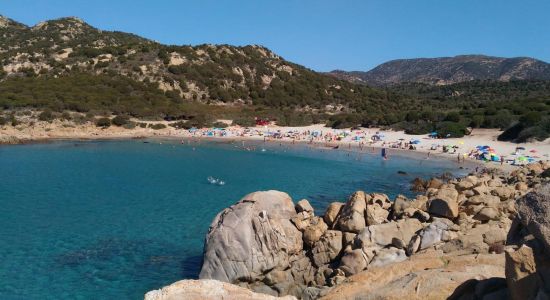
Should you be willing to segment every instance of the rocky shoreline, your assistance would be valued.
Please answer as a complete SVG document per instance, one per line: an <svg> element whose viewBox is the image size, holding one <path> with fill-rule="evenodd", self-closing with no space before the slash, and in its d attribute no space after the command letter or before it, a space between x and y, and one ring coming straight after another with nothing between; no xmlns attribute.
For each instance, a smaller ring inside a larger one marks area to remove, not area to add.
<svg viewBox="0 0 550 300"><path fill-rule="evenodd" d="M187 280L147 294L146 300L175 299L216 299L211 290L228 291L227 282L235 292L225 294L224 299L269 299L274 296L293 296L300 299L386 299L409 298L498 299L510 295L514 299L545 299L549 296L550 276L550 162L534 163L508 174L497 171L470 175L460 179L417 181L417 189L425 189L424 193L411 200L401 195L391 201L385 194L355 192L346 203L332 202L322 216L317 216L308 201L304 199L295 204L286 193L275 191L256 192L248 195L232 206L219 213L212 223L205 241L204 261L198 281ZM217 280L225 283L209 283L217 287L189 297L178 297L185 290L204 284L204 280Z"/></svg>

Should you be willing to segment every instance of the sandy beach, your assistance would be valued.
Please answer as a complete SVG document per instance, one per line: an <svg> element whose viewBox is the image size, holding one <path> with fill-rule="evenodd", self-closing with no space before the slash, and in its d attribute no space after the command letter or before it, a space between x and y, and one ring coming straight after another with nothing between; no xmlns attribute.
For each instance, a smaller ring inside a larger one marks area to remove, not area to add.
<svg viewBox="0 0 550 300"><path fill-rule="evenodd" d="M341 149L361 148L365 147L378 148L386 148L389 155L398 151L403 155L424 153L428 157L433 154L455 160L460 156L464 159L465 155L472 152L478 146L489 146L497 156L503 156L508 160L516 151L517 147L523 147L521 154L531 157L536 160L548 160L550 155L550 140L519 144L497 141L500 131L493 129L474 129L471 134L462 138L435 139L424 135L409 135L401 131L382 130L378 128L361 128L356 130L344 129L332 129L320 124L303 127L282 127L273 125L245 128L234 126L229 126L223 130L208 128L194 130L178 129L171 127L169 122L148 122L152 124L164 124L167 128L160 129L144 128L137 126L132 129L114 126L106 128L101 128L89 123L82 125L77 125L68 121L56 120L52 122L36 122L31 126L24 124L16 126L0 126L0 143L10 144L61 139L113 139L136 138L160 138L185 139L192 138L226 140L242 140L297 143L309 143L322 147L337 147ZM450 153L443 153L443 146L455 146ZM419 143L414 144L415 150L408 150L409 142L415 140ZM378 135L381 139L373 143L371 136ZM497 167L501 163L494 162L489 165ZM318 133L319 137L312 137L313 133ZM466 157L465 160L474 161L474 159Z"/></svg>

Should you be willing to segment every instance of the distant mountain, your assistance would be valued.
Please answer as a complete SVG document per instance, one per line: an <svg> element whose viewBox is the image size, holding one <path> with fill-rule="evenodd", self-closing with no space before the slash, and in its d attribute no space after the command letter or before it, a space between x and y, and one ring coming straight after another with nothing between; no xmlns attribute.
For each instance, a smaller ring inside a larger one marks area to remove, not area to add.
<svg viewBox="0 0 550 300"><path fill-rule="evenodd" d="M178 105L193 102L225 105L234 103L286 108L301 107L324 109L328 106L340 109L352 106L352 104L372 100L383 101L383 94L365 86L358 86L311 70L288 61L262 46L253 45L240 47L227 45L174 46L161 44L132 34L114 31L104 31L93 27L78 18L72 17L46 21L30 27L0 15L0 104L6 107L15 105L40 106L46 104L81 110L107 108L125 111L129 108L136 108L130 102L149 97L156 98L139 105L164 105L167 111ZM124 91L125 99L98 100L114 93L105 90L114 89ZM79 95L76 86L87 87L92 100L74 100ZM35 90L20 89L23 85ZM85 82L96 83L91 88Z"/></svg>
<svg viewBox="0 0 550 300"><path fill-rule="evenodd" d="M336 70L327 74L352 82L367 84L375 86L386 86L409 82L422 83L433 85L445 85L476 80L488 80L505 82L512 80L550 80L550 64L536 59L526 57L506 58L477 55L460 55L462 56L435 58L401 59L390 61L382 64L367 72L356 71L350 72Z"/></svg>

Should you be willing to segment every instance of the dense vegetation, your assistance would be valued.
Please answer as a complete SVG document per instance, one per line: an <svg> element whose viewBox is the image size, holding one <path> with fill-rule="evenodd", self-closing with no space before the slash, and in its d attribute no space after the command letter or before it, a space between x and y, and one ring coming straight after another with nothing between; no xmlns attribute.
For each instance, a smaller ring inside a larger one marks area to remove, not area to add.
<svg viewBox="0 0 550 300"><path fill-rule="evenodd" d="M446 121L460 124L464 127L481 128L497 128L504 129L514 128L501 137L506 140L520 142L532 138L540 140L547 138L550 132L548 124L550 117L550 81L514 81L506 82L484 81L471 81L445 86L432 86L420 84L407 84L393 87L392 89L395 93L416 99L421 99L424 103L421 109L407 111L404 118L402 127L411 132L425 132L430 128L436 130L439 122Z"/></svg>

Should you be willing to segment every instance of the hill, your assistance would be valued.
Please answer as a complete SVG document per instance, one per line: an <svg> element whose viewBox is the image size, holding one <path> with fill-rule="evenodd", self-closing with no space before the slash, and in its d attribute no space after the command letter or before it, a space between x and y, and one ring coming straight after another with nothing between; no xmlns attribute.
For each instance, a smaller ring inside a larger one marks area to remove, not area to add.
<svg viewBox="0 0 550 300"><path fill-rule="evenodd" d="M460 55L462 56L435 58L401 59L390 61L382 64L367 72L353 71L355 72L335 71L328 73L338 78L352 82L367 84L375 86L385 86L411 82L422 83L434 85L445 85L476 80L489 80L505 82L515 80L550 80L550 64L528 57L505 58L480 55Z"/></svg>
<svg viewBox="0 0 550 300"><path fill-rule="evenodd" d="M132 34L99 30L74 17L48 21L29 27L2 16L0 20L0 60L2 67L0 74L0 103L6 107L14 104L37 106L51 104L57 109L71 109L81 111L100 108L113 110L115 98L102 102L95 98L105 96L100 92L112 89L125 90L122 101L118 101L118 111L141 115L148 112L134 109L129 103L134 103L136 107L150 106L153 102L156 107L152 112L166 115L182 104L191 102L209 104L232 105L259 105L276 108L299 108L309 110L353 109L359 103L371 100L376 101L384 98L383 93L365 86L361 87L315 72L304 67L287 61L264 47L255 45L239 47L227 45L174 46L164 45ZM75 99L74 88L63 86L73 84L75 80L82 83L88 80L96 85L97 97L91 96L87 99ZM32 90L35 83L40 86L45 83L54 88L50 94L46 88ZM157 100L140 101L145 91ZM31 90L19 91L13 88L19 85L27 85Z"/></svg>

